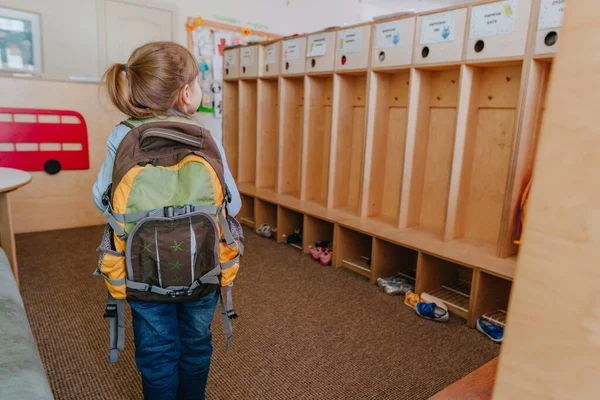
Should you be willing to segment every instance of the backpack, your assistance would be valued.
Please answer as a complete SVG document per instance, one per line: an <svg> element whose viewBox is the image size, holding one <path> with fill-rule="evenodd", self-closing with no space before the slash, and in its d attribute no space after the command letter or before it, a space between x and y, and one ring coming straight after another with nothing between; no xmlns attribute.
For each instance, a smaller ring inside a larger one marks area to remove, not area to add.
<svg viewBox="0 0 600 400"><path fill-rule="evenodd" d="M219 290L223 322L229 349L232 337L231 320L237 317L231 302L231 288L239 268L239 259L243 252L243 235L241 227L235 219L227 215L227 203L231 201L231 195L225 184L223 165L219 150L210 133L193 121L183 117L169 117L141 120L128 120L121 123L131 128L120 144L116 152L111 185L101 199L106 208L104 214L108 222L98 251L100 255L95 275L104 277L108 292L108 300L104 317L110 320L110 363L117 363L119 350L124 350L124 300L167 302L180 302L202 297ZM225 288L226 306L223 298L221 287Z"/></svg>

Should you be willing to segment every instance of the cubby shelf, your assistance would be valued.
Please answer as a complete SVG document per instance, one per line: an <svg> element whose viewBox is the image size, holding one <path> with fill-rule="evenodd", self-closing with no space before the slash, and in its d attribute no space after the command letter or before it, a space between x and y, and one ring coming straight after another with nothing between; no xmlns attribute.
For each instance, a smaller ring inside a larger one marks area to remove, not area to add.
<svg viewBox="0 0 600 400"><path fill-rule="evenodd" d="M309 252L315 241L333 240L335 266L343 266L374 281L379 277L399 274L413 275L417 256L416 291L433 292L473 326L478 317L503 318L515 270L517 249L511 239L523 190L531 177L550 72L561 21L546 20L536 26L540 13L540 0L516 0L516 8L511 9L514 25L513 30L500 34L483 22L503 6L501 2L485 1L280 40L280 71L267 77L263 62L258 80L240 71L238 81L232 68L224 86L224 101L238 105L224 111L224 142L230 164L237 167L239 190L253 201L256 225L269 220L280 227L279 240L302 225L304 252ZM450 21L454 28L449 37L442 27ZM268 43L261 49L264 58Z"/></svg>

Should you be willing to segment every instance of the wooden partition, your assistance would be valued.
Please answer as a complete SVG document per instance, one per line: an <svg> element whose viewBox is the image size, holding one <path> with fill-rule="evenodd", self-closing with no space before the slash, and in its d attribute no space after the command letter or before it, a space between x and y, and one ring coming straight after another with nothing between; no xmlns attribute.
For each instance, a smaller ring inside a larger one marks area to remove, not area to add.
<svg viewBox="0 0 600 400"><path fill-rule="evenodd" d="M226 154L228 165L234 179L238 179L239 145L239 99L238 80L230 81L223 81L223 82L223 102L224 106L223 113L223 131L222 142Z"/></svg>
<svg viewBox="0 0 600 400"><path fill-rule="evenodd" d="M373 72L371 76L369 112L370 117L367 129L367 136L365 170L365 188L367 192L363 199L363 206L362 215L397 227L399 222L399 217L404 165L404 159L408 111L410 75L409 70L390 72Z"/></svg>
<svg viewBox="0 0 600 400"><path fill-rule="evenodd" d="M411 158L411 168L406 175L408 179L405 186L406 205L402 216L401 227L410 227L419 228L440 238L444 235L453 156L459 90L460 70L454 67L447 70L415 70L413 84L417 95L411 99L411 112L415 121L410 133L412 146L407 152Z"/></svg>
<svg viewBox="0 0 600 400"><path fill-rule="evenodd" d="M280 159L279 167L280 171L280 176L278 188L280 193L289 194L300 199L301 192L302 152L304 127L303 129L304 117L304 77L297 78L281 78L281 89L280 93L281 99L281 107L279 111L280 117L280 140L279 153L283 155Z"/></svg>
<svg viewBox="0 0 600 400"><path fill-rule="evenodd" d="M426 292L442 300L448 307L451 314L457 315L464 319L468 319L471 298L471 294L473 275L473 269L459 265L424 253L420 253L417 264L416 287L416 293Z"/></svg>
<svg viewBox="0 0 600 400"><path fill-rule="evenodd" d="M328 201L331 207L353 214L358 214L361 195L364 141L366 116L365 107L367 94L366 89L367 77L365 73L356 74L336 74L334 84L334 105L332 135L331 163L329 191Z"/></svg>
<svg viewBox="0 0 600 400"><path fill-rule="evenodd" d="M331 136L332 124L333 88L333 75L325 76L307 76L305 85L306 103L304 119L302 182L302 199L308 201L327 206L328 202L328 192Z"/></svg>
<svg viewBox="0 0 600 400"><path fill-rule="evenodd" d="M238 183L246 183L254 185L256 182L256 166L257 144L257 112L258 102L257 91L258 89L257 80L239 80L239 150Z"/></svg>
<svg viewBox="0 0 600 400"><path fill-rule="evenodd" d="M522 67L520 63L501 66L479 67L466 67L467 73L464 78L472 80L469 94L470 104L464 106L469 110L464 144L462 169L456 178L460 184L462 191L450 201L456 202L456 213L450 217L455 220L449 225L455 228L449 233L448 239L462 239L481 244L494 254L501 233L503 209L512 151L512 145L515 132Z"/></svg>
<svg viewBox="0 0 600 400"><path fill-rule="evenodd" d="M256 187L275 191L277 183L278 162L279 150L278 146L279 140L279 123L278 125L279 114L273 111L278 109L278 79L258 79L257 87L258 99L262 99L257 105L258 110L257 123L257 144L256 171Z"/></svg>

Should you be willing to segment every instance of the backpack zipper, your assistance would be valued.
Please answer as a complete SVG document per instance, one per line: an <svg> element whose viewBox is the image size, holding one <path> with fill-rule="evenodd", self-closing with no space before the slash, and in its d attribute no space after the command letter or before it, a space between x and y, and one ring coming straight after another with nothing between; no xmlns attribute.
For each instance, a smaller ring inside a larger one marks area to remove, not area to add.
<svg viewBox="0 0 600 400"><path fill-rule="evenodd" d="M179 139L200 147L202 143L203 142L192 139L176 135L167 131L157 130L148 130L141 134L142 138L143 137L148 134L153 133L159 134L170 137Z"/></svg>

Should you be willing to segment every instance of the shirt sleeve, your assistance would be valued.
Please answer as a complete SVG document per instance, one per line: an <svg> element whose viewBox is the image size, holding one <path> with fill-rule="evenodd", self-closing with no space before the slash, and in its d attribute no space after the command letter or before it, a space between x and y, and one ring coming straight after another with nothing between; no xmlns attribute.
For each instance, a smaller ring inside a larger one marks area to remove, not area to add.
<svg viewBox="0 0 600 400"><path fill-rule="evenodd" d="M223 162L225 183L230 191L232 198L231 203L227 205L228 214L232 216L236 216L239 212L242 206L241 199L237 186L229 169L224 149L220 141L215 138L215 141L219 150Z"/></svg>
<svg viewBox="0 0 600 400"><path fill-rule="evenodd" d="M107 155L100 169L97 180L93 186L92 193L93 200L96 206L99 210L104 211L105 207L102 203L102 196L112 181L113 166L117 149L119 145L127 133L129 132L130 128L124 125L118 125L112 131L107 141L108 149Z"/></svg>

